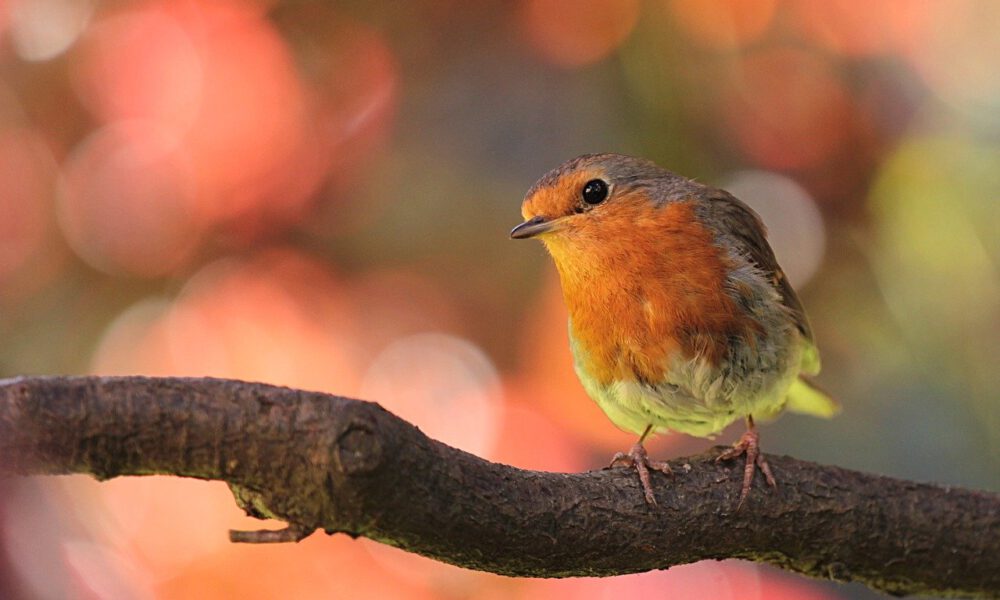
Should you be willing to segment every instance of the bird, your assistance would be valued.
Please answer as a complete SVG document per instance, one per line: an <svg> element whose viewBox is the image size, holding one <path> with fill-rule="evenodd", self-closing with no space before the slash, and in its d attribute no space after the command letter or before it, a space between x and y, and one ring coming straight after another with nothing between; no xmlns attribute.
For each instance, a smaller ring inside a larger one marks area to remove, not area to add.
<svg viewBox="0 0 1000 600"><path fill-rule="evenodd" d="M668 462L650 459L643 444L651 434L674 432L712 438L735 420L745 419L746 432L715 461L726 461L746 456L737 511L744 505L758 467L771 487L778 484L761 450L755 420L773 419L785 410L828 418L839 412L840 405L806 378L820 372L820 356L806 312L767 242L765 223L750 207L729 193L670 172L647 159L612 153L586 154L567 161L542 176L526 193L521 209L524 221L511 230L511 239L540 239L555 263L569 317L569 340L575 371L586 392L617 428L640 436L628 452L615 454L610 466L636 469L647 504L657 505L650 479L650 469L674 476Z"/></svg>

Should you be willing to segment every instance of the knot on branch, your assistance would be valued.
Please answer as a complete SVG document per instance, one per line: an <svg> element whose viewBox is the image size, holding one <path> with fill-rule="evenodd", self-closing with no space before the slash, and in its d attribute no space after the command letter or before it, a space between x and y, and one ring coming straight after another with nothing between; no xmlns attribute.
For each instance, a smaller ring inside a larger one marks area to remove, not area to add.
<svg viewBox="0 0 1000 600"><path fill-rule="evenodd" d="M337 438L335 446L334 457L338 470L345 475L350 476L363 474L371 472L378 468L382 461L382 445L375 432L374 424L360 417L351 420L345 429Z"/></svg>

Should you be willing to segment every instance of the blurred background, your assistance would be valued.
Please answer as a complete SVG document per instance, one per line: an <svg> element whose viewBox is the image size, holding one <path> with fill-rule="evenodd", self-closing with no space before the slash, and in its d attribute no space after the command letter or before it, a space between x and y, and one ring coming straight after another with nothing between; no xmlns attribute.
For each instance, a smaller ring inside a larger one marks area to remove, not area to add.
<svg viewBox="0 0 1000 600"><path fill-rule="evenodd" d="M826 367L818 382L843 401L844 414L829 422L790 415L761 431L766 451L901 477L1000 491L1000 40L1000 2L980 1L615 0L421 1L412 2L3 0L0 11L0 374L90 374L208 375L256 380L375 400L443 441L496 461L533 469L567 471L597 468L632 443L586 398L572 372L558 281L540 243L508 241L524 193L537 177L564 160L584 152L616 151L646 156L677 172L732 191L762 213L779 257L811 316ZM259 527L237 509L224 484L156 477L96 481L78 476L0 482L0 596L7 598L619 598L874 598L865 588L812 581L746 562L708 562L637 576L559 581L520 580L460 570L370 542L317 534L296 545L256 547L229 544L226 529ZM702 451L713 442L667 435L650 446L657 457ZM716 440L727 444L741 433L739 424Z"/></svg>

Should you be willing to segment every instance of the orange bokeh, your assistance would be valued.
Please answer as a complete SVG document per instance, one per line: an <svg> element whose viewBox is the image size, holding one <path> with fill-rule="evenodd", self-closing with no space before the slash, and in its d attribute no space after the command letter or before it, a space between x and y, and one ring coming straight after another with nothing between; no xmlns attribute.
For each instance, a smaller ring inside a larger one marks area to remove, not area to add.
<svg viewBox="0 0 1000 600"><path fill-rule="evenodd" d="M825 2L814 2L807 0L789 0L788 5L792 24L806 41L842 55L856 58L897 52L911 45L932 16L932 9L939 4L922 0L912 0L904 2L887 2L859 3L855 0L829 0Z"/></svg>
<svg viewBox="0 0 1000 600"><path fill-rule="evenodd" d="M579 67L596 62L607 56L626 40L636 25L641 7L638 0L523 0L520 12L520 23L530 43L544 59L553 64L565 67Z"/></svg>
<svg viewBox="0 0 1000 600"><path fill-rule="evenodd" d="M0 58L4 58L7 53L10 49L10 45L7 40L9 34L10 18L11 20L9 2L5 2L4 4L0 4Z"/></svg>
<svg viewBox="0 0 1000 600"><path fill-rule="evenodd" d="M359 337L355 357L363 368L359 388L351 392L364 399L378 402L394 413L415 424L432 437L481 456L491 456L500 422L503 397L498 374L492 362L481 349L456 334L461 330L459 314L453 299L425 278L400 270L383 270L373 272L352 282L347 293L356 305L363 308L355 319L365 334Z"/></svg>
<svg viewBox="0 0 1000 600"><path fill-rule="evenodd" d="M614 598L669 598L673 600L696 600L720 598L739 598L743 600L833 600L833 596L811 584L792 580L776 573L757 566L736 561L713 561L707 560L692 564L677 566L665 571L657 571L603 579L583 578L560 580L539 580L527 582L527 592L521 597L525 600L542 600L550 598L571 598L583 600Z"/></svg>
<svg viewBox="0 0 1000 600"><path fill-rule="evenodd" d="M152 376L176 375L177 367L171 359L169 346L170 338L167 322L172 304L167 299L153 298L141 301L117 316L104 332L91 360L91 369L95 374L110 375L123 375L142 374Z"/></svg>
<svg viewBox="0 0 1000 600"><path fill-rule="evenodd" d="M512 384L507 384L505 394L506 401L503 410L497 446L491 460L524 469L557 472L578 472L587 468L586 449L568 429L547 416L538 408L527 402L529 394L524 390L515 390Z"/></svg>
<svg viewBox="0 0 1000 600"><path fill-rule="evenodd" d="M93 512L87 522L95 542L133 556L155 579L178 572L210 554L225 550L230 546L226 533L228 528L260 528L261 521L248 517L234 504L231 492L223 483L162 476L119 478L103 483L84 477L74 477L62 481L63 492Z"/></svg>
<svg viewBox="0 0 1000 600"><path fill-rule="evenodd" d="M179 139L194 125L200 109L204 72L200 52L185 24L166 11L151 5L140 7L105 18L88 29L74 58L72 76L79 96L84 105L103 123L123 119L140 119L152 121Z"/></svg>
<svg viewBox="0 0 1000 600"><path fill-rule="evenodd" d="M156 596L163 599L214 598L269 599L278 598L313 599L342 598L406 598L414 600L429 600L435 597L424 583L399 577L379 566L361 547L363 542L342 536L328 537L320 532L297 544L250 546L231 545L223 551L208 557L159 585Z"/></svg>
<svg viewBox="0 0 1000 600"><path fill-rule="evenodd" d="M370 540L362 538L358 545L364 548L380 571L401 581L432 590L434 598L456 598L475 597L480 589L499 580L499 576L465 569Z"/></svg>
<svg viewBox="0 0 1000 600"><path fill-rule="evenodd" d="M131 118L150 122L176 143L178 154L190 165L192 188L188 198L190 217L198 227L222 224L243 233L284 227L301 217L322 181L329 162L323 150L325 131L315 129L306 93L287 45L255 4L222 0L210 3L180 2L148 2L127 7L99 22L86 34L74 65L74 80L82 100L96 117L107 124Z"/></svg>
<svg viewBox="0 0 1000 600"><path fill-rule="evenodd" d="M818 55L787 47L772 47L741 56L740 77L729 82L720 100L727 128L735 133L738 144L752 161L759 165L774 169L793 169L814 166L828 158L841 147L846 140L852 117L852 109L847 89L827 60Z"/></svg>
<svg viewBox="0 0 1000 600"><path fill-rule="evenodd" d="M855 0L827 0L823 2L815 2L807 0L792 0L789 4L795 24L805 39L837 53L852 56L859 56L883 53L890 49L891 24L896 14L909 9L910 2L874 2L861 5Z"/></svg>
<svg viewBox="0 0 1000 600"><path fill-rule="evenodd" d="M199 195L198 207L209 219L227 221L255 211L280 220L298 217L309 194L319 183L322 172L320 165L301 161L309 125L306 118L304 91L285 42L257 11L238 1L173 5L169 7L189 33L199 53L202 67L200 107L197 120L185 135L185 144L196 167Z"/></svg>
<svg viewBox="0 0 1000 600"><path fill-rule="evenodd" d="M494 451L502 413L502 398L499 377L491 361L479 348L461 338L436 332L429 332L398 338L381 351L368 366L358 392L360 397L379 403L395 414L419 427L430 437L482 457L490 457Z"/></svg>
<svg viewBox="0 0 1000 600"><path fill-rule="evenodd" d="M747 44L761 37L773 20L777 6L777 0L668 0L667 4L671 13L686 34L693 40L708 47L720 49L736 48Z"/></svg>
<svg viewBox="0 0 1000 600"><path fill-rule="evenodd" d="M356 389L359 370L355 351L357 330L353 322L354 312L338 281L325 267L289 250L272 250L249 260L224 260L207 266L190 280L177 300L166 309L156 303L125 315L106 335L95 358L94 371L102 374L142 372L181 375L202 375L236 378L344 394Z"/></svg>
<svg viewBox="0 0 1000 600"><path fill-rule="evenodd" d="M51 205L54 194L55 162L42 137L33 130L21 128L0 129L0 212L3 216L0 223L0 294L9 295L12 291L11 281L48 248L52 231Z"/></svg>
<svg viewBox="0 0 1000 600"><path fill-rule="evenodd" d="M149 121L118 121L95 132L76 148L64 164L59 206L60 224L72 248L92 266L111 273L123 272L146 276L165 275L186 262L195 249L201 234L200 222L191 213L194 191L191 167L184 154L178 151L176 140Z"/></svg>
<svg viewBox="0 0 1000 600"><path fill-rule="evenodd" d="M45 482L49 495L64 507L62 518L23 503L31 498L17 498L11 516L23 513L56 522L39 537L50 537L41 541L28 537L32 531L18 524L16 537L6 540L19 555L18 567L28 570L28 585L42 597L105 598L338 598L383 597L430 598L426 578L401 576L372 557L362 541L342 535L329 536L319 532L297 544L263 545L239 545L228 541L227 530L280 526L247 517L235 506L230 492L223 483L167 477L122 478L100 483L82 475ZM58 568L42 573L32 554L54 545L58 548L61 560ZM455 572L457 568L436 565Z"/></svg>

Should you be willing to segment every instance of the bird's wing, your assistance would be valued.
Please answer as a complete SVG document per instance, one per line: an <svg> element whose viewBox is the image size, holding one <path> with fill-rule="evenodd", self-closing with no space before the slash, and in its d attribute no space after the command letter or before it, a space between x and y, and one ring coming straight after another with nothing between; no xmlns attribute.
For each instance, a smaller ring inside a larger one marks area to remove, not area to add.
<svg viewBox="0 0 1000 600"><path fill-rule="evenodd" d="M740 200L721 190L713 190L706 204L708 213L706 222L726 233L729 240L736 245L736 250L756 265L780 295L782 302L802 335L803 346L800 367L800 375L816 375L820 369L820 356L814 341L812 330L802 304L779 265L766 238L766 228L759 216ZM807 379L801 376L794 380L788 392L786 408L794 412L829 418L841 411L839 403Z"/></svg>
<svg viewBox="0 0 1000 600"><path fill-rule="evenodd" d="M812 330L800 300L780 267L766 238L766 228L759 216L743 202L722 190L711 190L704 205L706 209L706 222L721 232L725 232L727 241L736 246L735 250L756 265L780 295L782 302L786 307L795 324L807 342L803 359L803 371L812 374L819 371L819 357L814 344Z"/></svg>
<svg viewBox="0 0 1000 600"><path fill-rule="evenodd" d="M785 408L795 413L804 414L825 418L830 418L838 414L841 410L840 404L814 383L803 377L799 377L794 380L788 392Z"/></svg>

